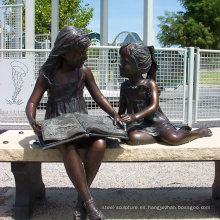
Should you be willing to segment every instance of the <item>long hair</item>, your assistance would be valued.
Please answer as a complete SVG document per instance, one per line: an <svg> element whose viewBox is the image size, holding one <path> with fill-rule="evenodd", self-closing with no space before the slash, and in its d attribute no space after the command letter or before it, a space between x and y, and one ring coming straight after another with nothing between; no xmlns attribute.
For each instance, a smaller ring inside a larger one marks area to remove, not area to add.
<svg viewBox="0 0 220 220"><path fill-rule="evenodd" d="M51 83L51 80L56 72L56 70L60 67L62 58L62 56L69 52L70 50L74 49L87 48L90 44L91 40L88 34L82 30L73 26L65 26L59 33L55 41L54 46L48 57L46 61L41 68L43 72L45 77L48 79L49 83Z"/></svg>
<svg viewBox="0 0 220 220"><path fill-rule="evenodd" d="M134 42L123 45L120 49L119 52L119 53L122 57L124 53L125 54L128 55L135 64L138 70L143 74L147 73L147 74L146 78L155 80L156 82L156 78L157 64L154 55L154 47L152 46L148 47L143 44L143 43ZM139 63L142 63L142 65L139 65Z"/></svg>

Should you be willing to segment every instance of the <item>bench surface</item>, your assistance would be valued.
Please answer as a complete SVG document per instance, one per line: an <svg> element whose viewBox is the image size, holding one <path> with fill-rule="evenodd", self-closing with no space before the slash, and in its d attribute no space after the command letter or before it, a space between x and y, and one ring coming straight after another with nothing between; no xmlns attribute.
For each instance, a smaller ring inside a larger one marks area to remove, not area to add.
<svg viewBox="0 0 220 220"><path fill-rule="evenodd" d="M108 144L103 160L105 162L140 162L159 161L163 162L170 161L209 161L220 160L220 128L211 128L212 133L213 131L213 136L210 137L200 138L188 143L182 145L176 146L172 146L161 144L154 144L133 146L120 143L118 140L110 140L110 144ZM21 133L20 130L8 130L0 135L0 162L29 162L61 162L62 160L60 153L56 149L52 149L44 151L37 145L33 143L37 140L37 136L33 132L32 130L23 130ZM79 148L79 153L82 158L86 151Z"/></svg>

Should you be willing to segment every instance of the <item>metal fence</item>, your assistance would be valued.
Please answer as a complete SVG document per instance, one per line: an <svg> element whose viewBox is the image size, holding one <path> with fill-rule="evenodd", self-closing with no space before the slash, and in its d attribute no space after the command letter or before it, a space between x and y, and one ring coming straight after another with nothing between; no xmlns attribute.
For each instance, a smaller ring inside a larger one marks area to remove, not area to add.
<svg viewBox="0 0 220 220"><path fill-rule="evenodd" d="M155 57L158 65L157 77L156 81L161 92L160 99L160 105L162 109L171 121L182 122L183 124L186 120L185 108L186 104L186 80L187 58L186 60L187 54L187 49L163 48L159 48L161 49L156 49L155 53Z"/></svg>
<svg viewBox="0 0 220 220"><path fill-rule="evenodd" d="M1 39L0 48L3 49L21 49L22 47L22 9L23 5L5 5L0 6L1 21L1 26L0 41Z"/></svg>
<svg viewBox="0 0 220 220"><path fill-rule="evenodd" d="M220 120L219 101L220 103L220 78L219 80L220 72L220 51L214 51L198 50L195 61L195 72L194 69L194 47L191 53L191 57L187 60L188 49L166 48L157 48L155 52L155 57L158 63L157 80L158 87L161 91L160 100L160 106L169 119L173 122L187 123L191 125L192 117L195 122L199 120ZM106 98L107 98L117 112L119 104L120 86L125 79L120 77L119 70L119 47L113 46L91 46L88 51L88 59L85 64L92 70L97 84ZM33 75L31 84L34 85L36 79L40 68L46 60L50 50L6 50L0 49L1 61L6 60L23 60L27 59L32 60L33 70ZM0 125L22 125L27 123L24 109L19 111L8 111L0 109ZM106 115L94 102L86 88L85 87L84 95L89 110L89 114L96 115ZM43 119L47 100L47 94L45 93L37 109L38 120ZM194 90L194 98L190 96ZM191 87L193 87L193 91L189 92ZM12 73L7 73L3 71L5 75ZM194 77L194 72L197 73Z"/></svg>
<svg viewBox="0 0 220 220"><path fill-rule="evenodd" d="M35 37L35 49L51 49L51 35L49 34L36 34Z"/></svg>
<svg viewBox="0 0 220 220"><path fill-rule="evenodd" d="M214 50L207 50L197 49L196 60L196 66L195 64L196 69L195 74L196 72L195 83L196 87L195 88L195 122L200 121L215 121L220 120L220 51Z"/></svg>
<svg viewBox="0 0 220 220"><path fill-rule="evenodd" d="M167 114L171 121L175 121L184 122L185 118L185 84L184 82L186 74L186 49L156 49L156 57L159 67L157 81L162 92L160 97L162 110ZM115 109L118 110L120 85L125 79L120 77L119 70L119 64L120 60L118 50L119 52L119 47L107 46L106 47L100 46L90 46L88 53L88 59L85 64L92 70L95 79L101 91L110 102ZM50 50L0 50L0 52L2 59L33 59L33 82L29 82L33 84L37 77L39 69L45 61L48 55ZM0 110L0 124L23 124L27 123L26 117L24 111L6 111ZM84 94L90 114L97 115L106 115L96 104L91 97L88 91L85 89ZM47 98L46 92L38 108L38 120L43 119Z"/></svg>
<svg viewBox="0 0 220 220"><path fill-rule="evenodd" d="M0 21L1 25L0 31L1 29L0 36L0 49L25 49L25 34L22 30L22 9L24 5L22 4L18 4L16 5L1 5L0 8ZM50 49L51 47L51 35L49 34L36 34L35 37L35 49Z"/></svg>

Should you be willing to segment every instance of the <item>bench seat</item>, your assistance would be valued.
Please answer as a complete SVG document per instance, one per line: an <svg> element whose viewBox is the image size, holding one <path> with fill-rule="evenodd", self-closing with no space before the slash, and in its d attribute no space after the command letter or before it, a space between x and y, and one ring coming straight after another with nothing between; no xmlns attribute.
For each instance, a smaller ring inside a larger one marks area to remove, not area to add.
<svg viewBox="0 0 220 220"><path fill-rule="evenodd" d="M187 161L211 161L220 160L220 128L212 128L213 136L205 138L200 138L188 143L182 145L176 146L170 146L162 144L158 144L142 145L134 146L123 144L117 141L112 141L108 142L107 148L103 160L105 162L149 162L158 161L162 162ZM33 132L32 130L23 130L22 132L18 130L9 130L0 135L0 162L62 162L62 157L56 149L52 149L44 151L37 145L33 143L37 140L37 136ZM81 149L80 148L79 153L82 157L86 150ZM2 144L7 140L8 144Z"/></svg>
<svg viewBox="0 0 220 220"><path fill-rule="evenodd" d="M8 130L0 135L0 162L11 162L11 169L15 178L16 188L15 211L15 219L29 219L33 210L34 203L37 199L45 197L45 186L42 180L41 171L41 162L62 162L62 158L60 154L56 149L52 149L44 151L36 144L37 137L32 130L25 130L21 131L17 130ZM214 199L220 199L220 128L211 128L213 135L212 137L200 138L188 143L178 146L172 146L161 144L157 144L130 146L125 144L116 139L108 139L107 144L107 148L102 162L172 162L207 161L215 161L215 178L212 187L212 195ZM79 148L79 153L82 159L87 151Z"/></svg>

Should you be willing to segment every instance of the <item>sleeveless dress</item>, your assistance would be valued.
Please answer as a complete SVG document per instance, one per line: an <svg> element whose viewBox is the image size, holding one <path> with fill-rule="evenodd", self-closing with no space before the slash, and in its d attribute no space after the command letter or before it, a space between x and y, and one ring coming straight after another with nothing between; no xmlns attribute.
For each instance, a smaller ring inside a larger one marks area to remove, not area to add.
<svg viewBox="0 0 220 220"><path fill-rule="evenodd" d="M142 110L146 107L150 105L151 99L151 93L150 89L148 85L149 80L145 80L143 85L136 86L132 86L129 80L128 80L123 83L122 82L121 88L120 95L124 103L126 103L127 114L134 114ZM132 131L146 132L147 133L153 136L157 136L161 133L159 132L163 129L166 129L171 127L175 129L166 116L165 116L160 107L159 107L157 111L152 114L147 116L147 117L140 119L130 123L127 124L128 133Z"/></svg>
<svg viewBox="0 0 220 220"><path fill-rule="evenodd" d="M59 83L54 80L50 83L49 83L47 79L48 87L47 92L48 96L47 109L46 107L45 119L48 119L56 117L64 113L68 113L79 112L83 113L88 114L86 103L83 96L83 91L85 84L85 73L79 69L78 74L78 80L74 82L70 83L63 84Z"/></svg>
<svg viewBox="0 0 220 220"><path fill-rule="evenodd" d="M45 116L45 120L48 119L53 118L65 113L70 113L79 112L83 113L88 114L88 109L87 111L86 103L83 96L83 91L85 84L85 73L79 69L78 72L78 80L74 82L70 83L64 83L66 84L59 83L54 80L50 80L50 83L48 79L48 78L44 76L46 78L47 82L47 90L48 98L46 111ZM45 147L44 145L42 136L38 136L41 147L44 147L44 151L45 150L49 148L52 149L56 147ZM46 141L46 144L50 144L54 141ZM84 141L80 139L75 142L81 142ZM79 146L81 146L81 143L79 143Z"/></svg>

